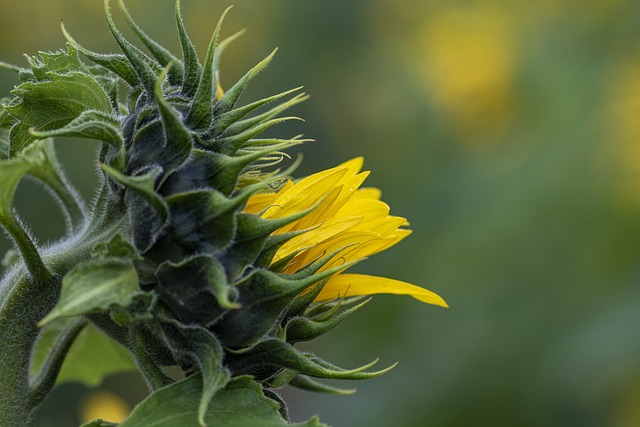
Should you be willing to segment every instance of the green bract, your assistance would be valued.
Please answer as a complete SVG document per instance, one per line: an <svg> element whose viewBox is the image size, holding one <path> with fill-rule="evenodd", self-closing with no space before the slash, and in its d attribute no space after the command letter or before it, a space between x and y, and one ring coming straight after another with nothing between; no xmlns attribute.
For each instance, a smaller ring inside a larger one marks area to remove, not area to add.
<svg viewBox="0 0 640 427"><path fill-rule="evenodd" d="M298 139L258 139L264 129L291 118L277 115L306 98L295 89L239 107L236 102L250 81L272 61L272 52L223 94L218 82L220 54L237 35L217 43L222 18L216 27L203 64L199 64L176 3L176 18L183 59L178 58L144 34L119 1L127 22L151 55L127 41L116 27L105 0L108 27L123 53L106 55L93 52L78 44L63 27L68 42L66 50L29 57L27 68L15 68L22 81L3 102L0 111L0 222L14 242L21 259L7 258L12 267L0 285L0 339L3 361L0 373L0 426L23 426L54 385L66 357L74 360L75 368L64 367L62 377L94 384L113 369L97 358L101 351L113 353L115 369L132 366L126 355L130 354L152 392L122 426L214 425L219 426L280 426L288 423L286 409L274 390L287 384L314 391L348 393L316 382L313 378L367 379L387 371L367 372L371 365L347 371L294 348L293 343L314 338L329 330L364 304L342 310L357 300L320 304L313 302L327 279L349 265L323 269L331 254L286 275L271 260L279 247L304 231L274 234L276 230L307 215L310 210L270 221L242 210L249 197L279 184L289 172L273 168L285 150L305 141ZM67 218L68 236L45 249L39 249L13 210L13 197L19 181L29 175L52 190ZM88 207L70 186L56 160L53 141L57 137L77 137L99 141L100 190ZM178 366L187 378L177 382L165 375L164 367ZM101 342L95 329L105 332L114 342ZM272 103L276 106L259 113L253 112ZM166 417L179 414L179 424ZM316 419L299 425L319 425Z"/></svg>

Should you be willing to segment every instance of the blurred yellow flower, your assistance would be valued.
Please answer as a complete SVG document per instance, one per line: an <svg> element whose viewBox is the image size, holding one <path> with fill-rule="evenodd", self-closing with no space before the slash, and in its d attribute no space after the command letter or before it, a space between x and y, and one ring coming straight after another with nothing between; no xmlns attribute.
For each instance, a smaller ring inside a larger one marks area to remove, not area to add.
<svg viewBox="0 0 640 427"><path fill-rule="evenodd" d="M84 400L81 409L81 414L82 422L86 423L95 419L100 419L115 422L119 422L123 420L129 415L130 407L126 401L120 397L112 393L105 391L96 391L90 393Z"/></svg>
<svg viewBox="0 0 640 427"><path fill-rule="evenodd" d="M403 227L408 224L405 218L389 215L389 206L380 200L380 190L372 188L359 188L370 172L360 172L364 160L360 157L330 169L314 174L295 183L288 181L275 193L258 194L251 197L245 208L246 212L258 214L263 218L270 219L280 218L301 212L316 206L310 213L273 233L280 234L291 231L308 230L285 243L277 252L273 260L274 263L292 257L283 271L293 273L308 264L326 255L339 251L322 269L324 270L367 257L391 247L409 235L411 231ZM394 294L409 295L423 302L447 307L445 301L435 293L411 284L386 278L365 275L340 273L331 277L315 301L323 301L343 297L377 294Z"/></svg>

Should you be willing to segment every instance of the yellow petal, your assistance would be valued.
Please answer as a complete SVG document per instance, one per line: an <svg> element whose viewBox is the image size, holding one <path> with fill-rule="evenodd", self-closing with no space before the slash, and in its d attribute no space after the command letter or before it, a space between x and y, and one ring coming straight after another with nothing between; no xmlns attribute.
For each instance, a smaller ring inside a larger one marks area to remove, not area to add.
<svg viewBox="0 0 640 427"><path fill-rule="evenodd" d="M261 216L264 218L281 218L293 214L301 212L313 206L327 194L342 178L349 171L346 169L333 168L310 176L295 184L286 190L278 193L278 197L274 202L274 206L268 209Z"/></svg>
<svg viewBox="0 0 640 427"><path fill-rule="evenodd" d="M339 234L346 232L356 226L363 219L356 217L350 217L348 218L343 218L327 220L320 226L315 229L306 232L293 238L279 248L275 256L273 262L277 261L301 250L314 247L329 239Z"/></svg>
<svg viewBox="0 0 640 427"><path fill-rule="evenodd" d="M246 205L243 210L243 212L256 214L273 204L273 203L277 197L277 193L261 193L259 194L255 194L250 197Z"/></svg>
<svg viewBox="0 0 640 427"><path fill-rule="evenodd" d="M381 190L372 187L370 188L362 188L358 190L355 194L354 198L363 199L367 199L380 200L382 193L381 195Z"/></svg>
<svg viewBox="0 0 640 427"><path fill-rule="evenodd" d="M357 274L338 274L329 280L314 302L319 302L339 298L378 294L408 295L422 302L436 305L444 307L448 307L447 303L438 295L426 289L401 281L381 277Z"/></svg>

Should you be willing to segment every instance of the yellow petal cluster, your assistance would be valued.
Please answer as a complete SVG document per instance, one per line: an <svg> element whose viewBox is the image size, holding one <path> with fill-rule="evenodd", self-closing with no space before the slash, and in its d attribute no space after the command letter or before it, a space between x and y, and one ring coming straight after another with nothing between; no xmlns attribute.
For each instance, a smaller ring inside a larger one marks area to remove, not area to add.
<svg viewBox="0 0 640 427"><path fill-rule="evenodd" d="M309 176L297 182L288 181L276 192L253 195L247 202L245 212L257 214L266 219L282 218L311 209L310 213L278 230L274 234L296 231L308 230L285 243L277 252L273 260L274 263L292 257L284 271L292 273L325 256L340 251L322 269L324 270L362 259L391 247L409 235L411 231L405 228L408 224L405 218L389 215L389 206L380 200L381 192L374 188L359 188L370 172L362 172L363 158L359 157L327 170ZM325 301L337 298L386 293L390 294L409 295L423 302L447 307L445 301L436 294L423 288L401 281L368 275L339 273L331 277L315 301Z"/></svg>

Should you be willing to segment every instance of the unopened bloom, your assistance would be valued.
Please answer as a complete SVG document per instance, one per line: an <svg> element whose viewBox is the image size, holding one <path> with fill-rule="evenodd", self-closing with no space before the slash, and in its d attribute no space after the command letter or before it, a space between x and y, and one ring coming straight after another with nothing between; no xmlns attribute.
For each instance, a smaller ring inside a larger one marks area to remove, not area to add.
<svg viewBox="0 0 640 427"><path fill-rule="evenodd" d="M259 214L264 219L277 219L312 209L307 215L277 230L274 234L307 230L284 244L276 253L273 264L289 258L284 272L291 273L327 255L333 255L332 259L323 266L322 270L361 260L391 247L411 234L406 218L390 215L390 207L380 200L381 192L375 188L360 188L370 172L361 172L364 158L358 157L333 168L309 176L295 183L289 180L276 192L253 195L248 201L244 212ZM423 302L448 307L445 301L438 295L421 287L397 280L381 277L359 274L348 274L342 272L331 277L317 297L316 302L340 298L376 294L390 294L409 295Z"/></svg>

